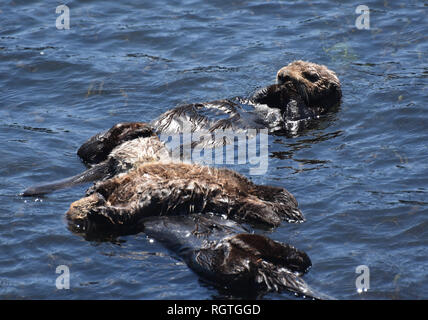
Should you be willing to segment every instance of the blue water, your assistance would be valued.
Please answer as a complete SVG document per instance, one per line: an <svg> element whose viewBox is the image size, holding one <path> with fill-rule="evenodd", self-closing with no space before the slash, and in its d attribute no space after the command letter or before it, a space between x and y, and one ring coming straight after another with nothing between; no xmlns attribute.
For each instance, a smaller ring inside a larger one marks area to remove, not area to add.
<svg viewBox="0 0 428 320"><path fill-rule="evenodd" d="M428 43L427 4L422 1L364 1L370 9L370 30L358 30L355 26L357 3L324 0L314 1L70 1L70 30L58 30L55 26L57 1L4 0L0 5L0 135L1 142L0 191L0 299L208 299L222 297L217 290L199 281L197 276L159 244L142 234L120 237L116 242L89 242L67 230L65 215L70 203L82 197L88 185L53 193L44 198L23 198L18 194L30 185L55 180L76 174L84 169L75 151L88 137L121 121L149 121L177 104L248 95L257 88L273 83L277 70L297 58L327 65L339 75L343 89L343 102L338 112L321 120L318 126L293 137L270 137L268 174L252 177L255 182L285 187L295 195L307 220L304 224L285 224L272 231L258 230L276 240L290 243L308 253L314 265L304 279L314 289L339 299L428 299L428 160L427 151ZM370 289L364 293L357 293L355 268L364 264L370 269ZM67 265L70 271L70 290L58 290L55 285L58 265ZM289 299L289 294L267 294L266 299ZM247 166L236 166L237 171L248 174Z"/></svg>

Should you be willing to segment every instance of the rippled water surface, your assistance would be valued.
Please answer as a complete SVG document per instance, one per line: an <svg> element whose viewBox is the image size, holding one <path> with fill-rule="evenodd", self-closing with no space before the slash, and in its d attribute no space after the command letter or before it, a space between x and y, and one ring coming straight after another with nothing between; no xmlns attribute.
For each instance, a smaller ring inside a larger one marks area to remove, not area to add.
<svg viewBox="0 0 428 320"><path fill-rule="evenodd" d="M1 140L0 193L0 299L39 299L207 299L220 297L217 290L199 281L197 276L159 244L151 241L143 234L121 237L115 242L89 242L68 230L64 215L70 203L83 195L88 185L54 193L42 198L24 198L18 195L28 185L55 180L81 172L85 168L75 153L77 148L90 136L120 121L149 121L177 104L248 95L256 89L274 82L277 69L296 59L303 59L326 65L337 73L342 83L343 101L338 112L320 120L319 125L294 137L270 137L268 174L251 177L255 182L285 187L295 195L307 219L302 225L284 224L275 230L259 232L302 249L311 257L314 266L304 278L316 290L340 299L428 299L428 196L428 116L427 109L428 45L427 4L422 1L364 1L370 9L370 30L358 30L355 26L357 3L324 0L316 1L70 1L70 30L57 30L55 26L57 1L6 0L0 3L0 136ZM357 293L355 268L366 264L370 271L370 289L364 294ZM70 267L70 290L56 290L56 270L60 264ZM267 299L289 299L289 294L266 294ZM236 166L237 171L248 174L247 166Z"/></svg>

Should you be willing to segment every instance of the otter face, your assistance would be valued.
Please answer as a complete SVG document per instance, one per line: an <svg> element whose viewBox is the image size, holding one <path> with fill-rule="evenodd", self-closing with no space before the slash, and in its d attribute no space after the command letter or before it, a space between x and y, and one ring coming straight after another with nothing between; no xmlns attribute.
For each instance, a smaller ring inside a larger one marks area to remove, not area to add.
<svg viewBox="0 0 428 320"><path fill-rule="evenodd" d="M341 88L339 80L334 72L330 70L325 66L298 60L300 61L295 61L280 69L277 74L277 82L280 86L286 83L292 83L299 94L308 106L313 107L322 107L327 108L336 105L340 102L341 94Z"/></svg>

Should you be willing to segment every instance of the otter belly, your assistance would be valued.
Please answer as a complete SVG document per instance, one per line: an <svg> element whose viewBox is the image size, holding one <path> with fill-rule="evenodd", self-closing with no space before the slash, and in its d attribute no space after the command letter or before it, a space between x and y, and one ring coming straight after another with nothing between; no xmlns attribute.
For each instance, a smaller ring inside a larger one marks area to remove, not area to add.
<svg viewBox="0 0 428 320"><path fill-rule="evenodd" d="M152 125L156 130L158 134L174 134L186 132L196 132L201 131L212 132L216 130L231 130L238 132L250 129L261 129L269 126L269 121L265 121L256 111L252 105L243 99L239 98L226 99L207 102L183 105L172 109L166 112L153 121Z"/></svg>
<svg viewBox="0 0 428 320"><path fill-rule="evenodd" d="M293 195L283 188L255 184L243 176L233 171L222 168L213 168L196 164L176 163L155 163L142 164L129 172L98 182L88 190L87 196L72 203L67 213L69 221L85 229L104 229L108 231L128 232L138 227L142 219L149 216L170 215L186 215L196 212L208 213L213 212L224 214L234 220L255 224L264 224L272 227L277 226L284 220L291 222L303 222L304 218Z"/></svg>

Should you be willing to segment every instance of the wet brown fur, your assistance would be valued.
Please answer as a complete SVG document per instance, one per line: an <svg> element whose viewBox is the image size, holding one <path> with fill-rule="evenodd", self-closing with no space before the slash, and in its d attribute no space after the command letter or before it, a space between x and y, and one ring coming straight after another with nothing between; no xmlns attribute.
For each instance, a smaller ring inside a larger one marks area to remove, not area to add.
<svg viewBox="0 0 428 320"><path fill-rule="evenodd" d="M166 112L153 122L158 133L194 132L203 129L211 131L219 129L231 129L235 130L252 128L263 122L265 127L273 131L287 130L287 121L308 120L316 118L339 105L342 96L340 83L335 73L325 66L299 60L293 62L282 68L277 73L277 83L258 90L250 99L235 98L230 100L226 99L208 102L183 105L177 107ZM240 116L244 111L239 103L257 106L266 105L270 108L280 109L283 124L279 126L275 123L271 123L268 116L260 110L256 109L254 113L258 115L252 123ZM212 117L209 111L217 108L217 113L223 115L224 119L219 120Z"/></svg>
<svg viewBox="0 0 428 320"><path fill-rule="evenodd" d="M326 66L299 60L293 62L277 71L277 83L280 85L290 82L292 83L301 97L309 107L322 107L327 108L335 105L339 103L341 98L341 86L339 80L334 72L328 69Z"/></svg>
<svg viewBox="0 0 428 320"><path fill-rule="evenodd" d="M103 181L98 182L88 190L87 196L71 204L67 216L72 222L83 226L92 221L102 227L115 229L137 227L141 218L156 215L166 215L189 214L193 212L213 212L226 215L236 220L278 226L283 219L293 222L303 222L304 218L293 195L283 188L268 186L256 185L243 176L231 170L212 168L195 164L177 163L149 163L141 165L125 174Z"/></svg>

